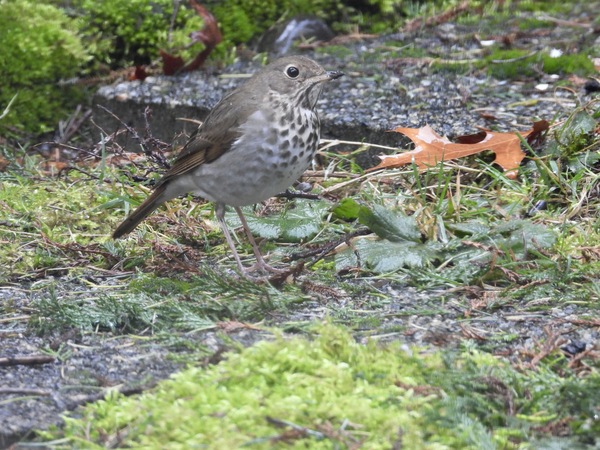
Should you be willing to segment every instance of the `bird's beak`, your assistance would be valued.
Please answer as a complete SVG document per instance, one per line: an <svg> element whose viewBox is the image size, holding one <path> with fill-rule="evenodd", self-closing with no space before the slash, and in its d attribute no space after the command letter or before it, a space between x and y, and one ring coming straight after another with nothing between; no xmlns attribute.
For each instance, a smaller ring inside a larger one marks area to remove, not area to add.
<svg viewBox="0 0 600 450"><path fill-rule="evenodd" d="M339 78L344 75L344 73L340 71L329 71L328 73L327 71L327 75L331 81L332 80Z"/></svg>
<svg viewBox="0 0 600 450"><path fill-rule="evenodd" d="M325 73L320 75L318 75L311 78L310 77L310 81L315 84L332 80L336 79L344 75L344 73L340 71L329 71Z"/></svg>

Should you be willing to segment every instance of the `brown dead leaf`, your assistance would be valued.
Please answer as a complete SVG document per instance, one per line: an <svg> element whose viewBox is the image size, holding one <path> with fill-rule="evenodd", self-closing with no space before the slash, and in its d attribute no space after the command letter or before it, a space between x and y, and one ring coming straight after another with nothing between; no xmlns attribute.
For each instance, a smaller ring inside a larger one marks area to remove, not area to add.
<svg viewBox="0 0 600 450"><path fill-rule="evenodd" d="M44 161L39 165L39 169L48 175L55 175L69 168L70 164L66 162L58 161Z"/></svg>
<svg viewBox="0 0 600 450"><path fill-rule="evenodd" d="M193 41L198 42L202 42L207 47L213 48L222 41L222 36L216 18L202 5L195 0L189 0L190 5L203 20L204 24L203 28L191 35Z"/></svg>
<svg viewBox="0 0 600 450"><path fill-rule="evenodd" d="M176 55L172 55L168 53L161 49L159 53L163 61L163 74L169 76L176 74L186 64L182 57Z"/></svg>
<svg viewBox="0 0 600 450"><path fill-rule="evenodd" d="M491 113L482 111L483 112L478 112L478 115L482 118L488 121L494 121L498 120L497 116Z"/></svg>
<svg viewBox="0 0 600 450"><path fill-rule="evenodd" d="M145 67L143 66L138 65L129 73L128 78L129 81L139 80L141 81L145 80L148 76L148 72L147 72Z"/></svg>
<svg viewBox="0 0 600 450"><path fill-rule="evenodd" d="M166 52L161 50L160 54L163 59L163 73L166 75L172 75L176 73L185 72L196 70L202 67L205 61L216 45L222 41L222 36L215 17L205 7L195 0L189 0L190 5L203 20L203 28L191 34L191 38L193 42L199 42L203 43L205 48L191 61L185 65L182 58L176 55L172 55Z"/></svg>
<svg viewBox="0 0 600 450"><path fill-rule="evenodd" d="M529 145L534 148L541 146L544 141L546 136L546 132L550 126L549 122L545 120L535 121L531 130L529 130L529 134L525 137Z"/></svg>
<svg viewBox="0 0 600 450"><path fill-rule="evenodd" d="M548 126L547 122L541 121L536 123L532 129L525 132L503 133L485 130L473 135L458 137L458 143L451 142L447 137L439 136L429 125L419 128L405 128L399 127L393 130L409 137L415 145L415 150L395 155L385 155L379 156L382 160L380 164L367 170L372 171L387 168L397 168L414 162L421 170L434 166L440 162L476 154L486 150L493 151L496 155L494 162L500 166L506 171L513 171L518 168L525 155L521 148L521 141L518 134L527 139L532 133L539 136Z"/></svg>

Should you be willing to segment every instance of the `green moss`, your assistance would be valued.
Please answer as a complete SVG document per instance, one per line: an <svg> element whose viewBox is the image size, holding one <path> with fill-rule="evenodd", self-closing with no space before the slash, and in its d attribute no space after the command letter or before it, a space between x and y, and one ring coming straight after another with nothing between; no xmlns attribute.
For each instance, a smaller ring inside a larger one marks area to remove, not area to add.
<svg viewBox="0 0 600 450"><path fill-rule="evenodd" d="M0 78L2 82L0 93L0 111L4 110L13 96L18 93L9 114L0 121L0 128L13 127L34 132L45 132L64 116L69 107L82 99L72 87L59 87L58 82L76 75L80 67L89 59L89 55L77 35L77 24L54 6L29 0L0 1Z"/></svg>
<svg viewBox="0 0 600 450"><path fill-rule="evenodd" d="M567 2L559 0L528 0L524 1L518 2L518 7L520 11L524 11L538 13L542 11L548 14L568 14L566 13L576 14L583 9L585 9L587 2ZM508 9L510 9L510 2Z"/></svg>
<svg viewBox="0 0 600 450"><path fill-rule="evenodd" d="M513 448L534 438L533 427L564 419L572 426L572 433L584 441L598 432L598 424L593 421L594 409L600 399L600 378L596 372L583 379L565 373L565 358L557 354L550 355L533 371L517 371L501 360L467 346L463 352L428 352L402 349L397 344L381 346L372 341L362 346L342 329L321 325L315 340L281 337L272 342L261 342L209 368L190 368L161 383L155 390L136 397L109 395L106 400L88 406L75 418L68 418L63 433L45 433L46 438L65 438L65 447L100 447L118 441L118 447L139 448L201 448L214 449L249 447L254 448L303 448L320 449L347 448L360 441L362 448L387 449L395 444L407 449L454 449ZM560 368L560 378L550 367Z"/></svg>
<svg viewBox="0 0 600 450"><path fill-rule="evenodd" d="M425 48L414 45L402 45L399 42L398 46L402 48L399 52L399 57L409 57L418 58L431 56L426 48Z"/></svg>
<svg viewBox="0 0 600 450"><path fill-rule="evenodd" d="M587 76L596 73L594 65L585 53L571 54L566 54L556 57L552 57L548 54L544 53L541 57L543 64L543 72L550 74L575 74L581 76Z"/></svg>
<svg viewBox="0 0 600 450"><path fill-rule="evenodd" d="M93 422L89 437L98 444L124 426L128 428L126 439L121 445L137 447L151 447L189 448L194 445L209 448L237 448L247 444L254 448L272 448L274 438L286 430L268 422L269 417L310 429L314 432L289 439L287 448L332 448L360 440L371 449L385 448L393 441L401 442L409 448L429 448L426 429L432 427L425 422L423 412L432 406L429 398L416 396L408 389L395 387L396 382L414 386L425 382L424 371L443 367L438 357L432 357L424 362L398 349L383 351L373 345L363 348L341 331L331 328L322 331L322 335L314 342L298 339L261 343L236 355L231 355L227 361L207 370L193 368L162 384L156 392L137 399L111 398L88 409L83 420L68 419L66 436L76 442L83 438L83 428ZM345 428L343 434L326 433L329 426L333 429Z"/></svg>
<svg viewBox="0 0 600 450"><path fill-rule="evenodd" d="M482 61L482 65L486 66L490 75L501 79L512 79L537 76L540 67L545 73L552 74L558 73L563 75L570 74L576 74L582 76L594 74L595 70L592 61L584 54L566 54L556 57L551 56L545 52L531 54L531 52L524 50L504 50L496 49Z"/></svg>
<svg viewBox="0 0 600 450"><path fill-rule="evenodd" d="M68 184L62 181L37 182L27 178L0 179L0 204L2 202L3 224L0 228L0 240L4 243L0 252L0 278L28 274L32 271L51 269L62 264L70 246L76 251L76 246L91 244L98 241L98 234L107 233L101 240L105 242L108 238L108 227L100 224L110 224L108 211L94 210L93 206L99 204L103 197L97 193L98 186L93 183L80 183L77 189L69 189ZM106 264L100 253L90 259L102 265Z"/></svg>
<svg viewBox="0 0 600 450"><path fill-rule="evenodd" d="M511 79L534 76L536 73L533 66L535 60L535 56L527 56L529 52L524 50L500 50L496 49L483 61L490 75L500 79Z"/></svg>
<svg viewBox="0 0 600 450"><path fill-rule="evenodd" d="M528 18L523 18L519 21L518 25L519 29L525 31L529 30L533 30L543 28L551 28L555 27L555 23L547 20L543 20L533 17Z"/></svg>
<svg viewBox="0 0 600 450"><path fill-rule="evenodd" d="M369 0L357 6L351 6L346 2L341 2L334 0L225 0L214 5L211 10L219 22L225 41L219 46L222 50L240 44L246 44L252 39L259 36L276 23L300 15L308 15L315 16L324 20L336 31L343 33L354 31L358 25L362 32L372 33L386 33L397 31L401 19L405 17L413 17L435 11L438 7L448 6L448 0L440 0L432 2L425 2L416 6L412 3L404 0Z"/></svg>
<svg viewBox="0 0 600 450"><path fill-rule="evenodd" d="M469 72L473 69L473 64L463 63L446 62L434 61L430 67L433 73L446 73L465 74Z"/></svg>
<svg viewBox="0 0 600 450"><path fill-rule="evenodd" d="M301 14L311 14L326 20L335 15L341 6L334 0L319 0L315 1L303 0L287 0L283 3L279 0L225 0L213 6L212 11L218 21L225 40L220 46L225 48L241 44L246 44L253 38L257 37L278 21L288 19Z"/></svg>
<svg viewBox="0 0 600 450"><path fill-rule="evenodd" d="M476 26L480 35L496 35L499 28L506 30L517 29L526 31L544 28L553 28L557 25L551 21L538 18L543 14L549 17L575 17L580 14L586 15L590 7L585 1L573 2L568 2L556 0L526 0L524 1L492 2L478 2L482 10L480 14L475 13L476 8L471 9L469 13L460 15L457 19L458 23L471 26Z"/></svg>

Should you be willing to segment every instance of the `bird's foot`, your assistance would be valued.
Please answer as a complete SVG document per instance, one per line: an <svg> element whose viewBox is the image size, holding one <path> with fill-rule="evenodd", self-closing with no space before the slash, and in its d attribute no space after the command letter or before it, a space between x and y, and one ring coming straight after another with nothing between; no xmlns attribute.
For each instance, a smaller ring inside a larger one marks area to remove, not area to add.
<svg viewBox="0 0 600 450"><path fill-rule="evenodd" d="M250 267L244 268L242 275L248 280L259 283L268 283L275 287L279 287L286 283L290 282L291 279L296 279L303 271L304 264L301 262L293 266L290 265L283 269L270 266L263 261L263 264L257 263ZM254 275L257 271L265 275Z"/></svg>
<svg viewBox="0 0 600 450"><path fill-rule="evenodd" d="M254 264L249 267L243 269L247 273L261 272L265 273L282 274L290 271L290 268L277 268L272 266L267 263L262 258Z"/></svg>

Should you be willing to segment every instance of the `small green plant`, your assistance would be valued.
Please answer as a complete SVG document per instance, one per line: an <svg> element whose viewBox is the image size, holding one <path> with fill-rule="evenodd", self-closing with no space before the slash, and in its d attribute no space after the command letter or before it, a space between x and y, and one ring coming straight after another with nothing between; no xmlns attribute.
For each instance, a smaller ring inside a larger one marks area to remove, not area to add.
<svg viewBox="0 0 600 450"><path fill-rule="evenodd" d="M581 76L591 75L597 72L593 63L587 55L583 53L571 54L563 54L556 57L544 52L541 56L544 72L550 74L575 74Z"/></svg>
<svg viewBox="0 0 600 450"><path fill-rule="evenodd" d="M248 43L253 38L258 36L278 21L288 19L300 14L315 14L323 18L331 17L332 12L338 9L338 2L330 0L309 1L305 0L291 0L283 2L276 0L225 0L216 4L211 10L217 19L222 32L226 40L221 47Z"/></svg>
<svg viewBox="0 0 600 450"><path fill-rule="evenodd" d="M190 34L202 28L202 20L193 10L186 6L188 2L182 2L180 7L174 11L174 2L170 0L108 0L99 2L95 0L78 0L74 3L80 10L81 33L93 56L95 65L104 64L114 68L135 64L147 64L157 57L161 49L180 54L184 59L188 59L202 49L202 44L191 44Z"/></svg>

